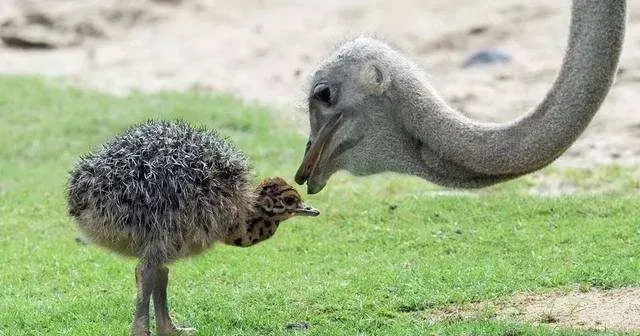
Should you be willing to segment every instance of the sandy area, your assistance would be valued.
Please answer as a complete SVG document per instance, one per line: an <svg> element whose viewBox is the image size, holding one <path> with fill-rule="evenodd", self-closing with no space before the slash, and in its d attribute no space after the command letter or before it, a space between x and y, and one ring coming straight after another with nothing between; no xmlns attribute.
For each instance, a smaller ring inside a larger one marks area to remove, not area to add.
<svg viewBox="0 0 640 336"><path fill-rule="evenodd" d="M489 3L469 0L389 0L327 0L320 3L298 0L246 0L240 1L194 0L4 0L0 2L0 36L6 39L0 50L0 73L26 73L59 76L84 86L120 94L133 90L156 91L161 89L226 91L248 100L278 106L279 118L290 120L304 133L307 128L304 101L308 76L318 62L344 40L362 34L380 37L406 52L431 74L434 84L449 101L469 115L486 120L508 120L524 112L539 100L554 78L565 44L569 14L568 1L543 0L534 2L523 0L498 0ZM559 162L579 166L607 163L640 163L640 114L636 112L640 88L640 0L631 0L628 34L617 83L589 129ZM512 56L511 63L464 69L460 66L471 54L486 48L498 49ZM7 46L16 42L35 42L36 49L19 49Z"/></svg>
<svg viewBox="0 0 640 336"><path fill-rule="evenodd" d="M640 288L622 288L604 291L596 289L584 292L577 289L570 293L551 293L539 295L529 294L520 294L500 302L486 302L474 303L461 307L454 307L426 312L429 321L434 322L446 320L473 319L478 318L516 321L560 327L583 328L594 330L621 331L629 332L640 330Z"/></svg>

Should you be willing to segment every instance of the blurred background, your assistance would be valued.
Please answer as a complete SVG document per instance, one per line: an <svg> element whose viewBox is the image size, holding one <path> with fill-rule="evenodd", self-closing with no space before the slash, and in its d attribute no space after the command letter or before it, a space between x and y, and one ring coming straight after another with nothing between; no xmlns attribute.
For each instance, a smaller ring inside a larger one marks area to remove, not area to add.
<svg viewBox="0 0 640 336"><path fill-rule="evenodd" d="M232 1L194 0L1 0L0 5L0 73L50 75L84 87L117 94L126 94L132 91L188 90L228 92L240 98L275 107L275 117L305 133L308 127L304 105L308 79L315 66L344 40L361 35L379 37L407 53L431 75L435 87L454 105L467 114L479 119L494 121L508 120L525 112L540 100L552 82L561 60L568 30L570 1L543 0L534 2L523 0L500 0L489 3L469 0L400 0L396 1L326 0L320 4L314 1L254 0ZM581 167L616 164L637 165L640 161L640 114L635 112L640 90L640 0L630 0L629 5L629 27L617 83L589 129L558 163L562 165Z"/></svg>

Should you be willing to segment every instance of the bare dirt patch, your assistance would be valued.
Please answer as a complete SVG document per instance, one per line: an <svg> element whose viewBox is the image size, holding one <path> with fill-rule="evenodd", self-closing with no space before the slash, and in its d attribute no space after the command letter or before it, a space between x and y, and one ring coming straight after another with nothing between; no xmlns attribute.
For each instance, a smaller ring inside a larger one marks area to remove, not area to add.
<svg viewBox="0 0 640 336"><path fill-rule="evenodd" d="M0 39L7 47L22 49L52 49L76 46L82 45L91 40L112 38L121 35L137 26L154 23L171 14L165 6L158 6L155 1L150 0L112 1L86 0L81 2L68 0L54 0L46 3L35 1L25 1L18 3L13 7L5 5L0 8L5 10L0 16Z"/></svg>
<svg viewBox="0 0 640 336"><path fill-rule="evenodd" d="M640 331L640 288L622 288L610 290L592 290L585 292L577 290L571 293L525 294L519 294L511 298L498 302L483 302L470 304L459 307L449 307L429 312L428 317L430 321L455 320L475 318L486 319L509 320L537 324L543 324L571 328L583 328L601 330Z"/></svg>
<svg viewBox="0 0 640 336"><path fill-rule="evenodd" d="M538 102L555 77L566 42L569 18L569 3L561 1L496 0L488 3L471 0L397 0L325 0L320 6L304 1L262 0L230 1L209 0L0 0L0 36L4 36L4 43L0 43L0 73L13 73L58 76L83 86L123 95L133 90L147 91L176 90L226 91L244 99L276 106L279 118L299 127L300 132L306 133L308 120L303 110L308 78L316 65L342 41L363 34L382 38L406 53L430 74L433 84L453 105L474 118L492 121L510 120L524 113ZM629 25L617 83L588 129L557 163L564 165L583 167L606 164L640 164L640 114L635 112L640 94L640 0L629 0ZM465 68L460 67L471 54L487 48L500 50L510 56L511 62L492 66Z"/></svg>

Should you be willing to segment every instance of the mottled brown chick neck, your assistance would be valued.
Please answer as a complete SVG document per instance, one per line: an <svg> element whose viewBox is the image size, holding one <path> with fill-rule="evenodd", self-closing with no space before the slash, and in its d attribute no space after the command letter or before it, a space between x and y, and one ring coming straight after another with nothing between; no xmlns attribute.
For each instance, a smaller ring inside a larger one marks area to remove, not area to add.
<svg viewBox="0 0 640 336"><path fill-rule="evenodd" d="M265 179L256 189L256 198L254 207L252 212L245 223L239 223L229 230L229 234L225 242L227 244L244 247L252 246L273 236L281 222L295 216L315 216L319 215L319 211L311 207L305 205L299 193L283 179L279 177Z"/></svg>

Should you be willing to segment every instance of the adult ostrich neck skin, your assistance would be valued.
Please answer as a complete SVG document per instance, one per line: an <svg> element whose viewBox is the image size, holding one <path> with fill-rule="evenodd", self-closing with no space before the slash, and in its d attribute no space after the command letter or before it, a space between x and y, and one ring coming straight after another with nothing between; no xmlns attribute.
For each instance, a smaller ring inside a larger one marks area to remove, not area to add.
<svg viewBox="0 0 640 336"><path fill-rule="evenodd" d="M300 184L307 182L309 194L319 192L333 173L343 168L359 176L390 171L415 175L446 187L473 188L486 186L518 177L546 166L562 154L586 128L608 93L614 79L623 42L626 18L626 0L573 0L568 45L560 71L552 87L535 109L518 119L503 124L485 123L469 119L449 106L431 86L424 73L412 62L384 43L368 38L360 38L345 44L323 63L314 74L309 99L311 133L303 161L296 175L296 182Z"/></svg>

